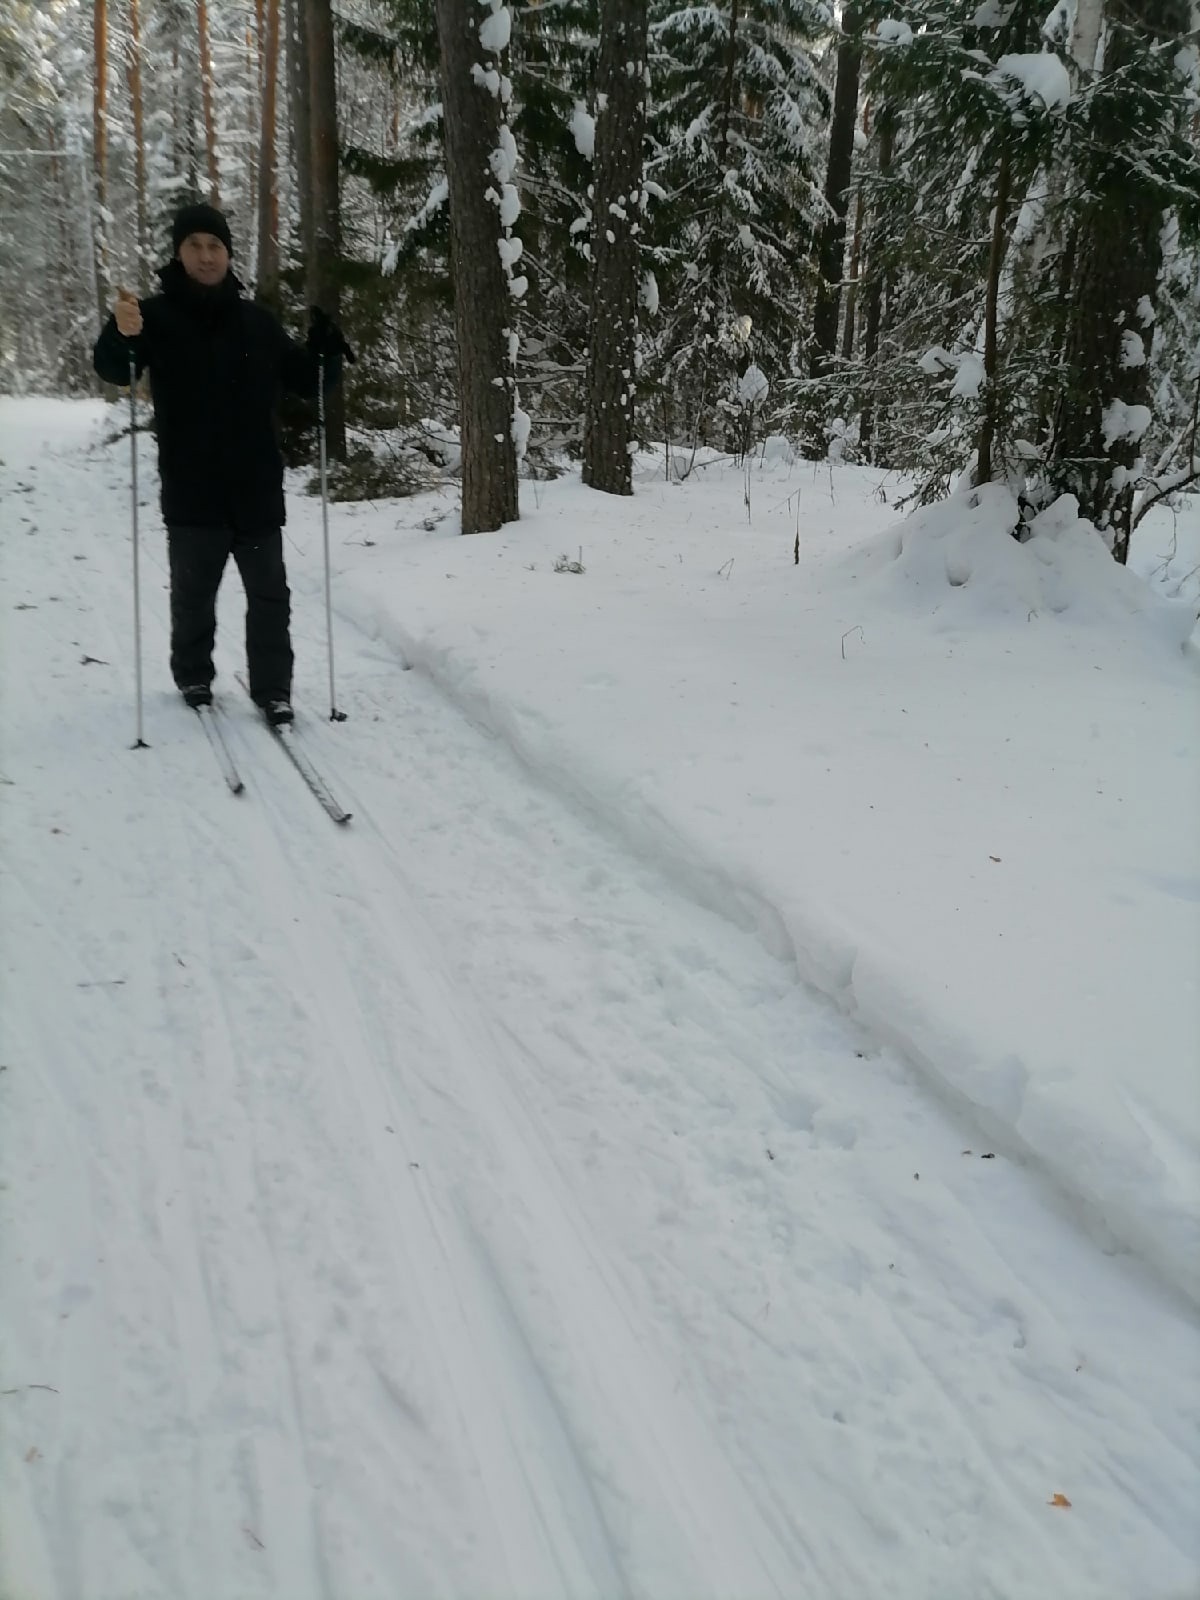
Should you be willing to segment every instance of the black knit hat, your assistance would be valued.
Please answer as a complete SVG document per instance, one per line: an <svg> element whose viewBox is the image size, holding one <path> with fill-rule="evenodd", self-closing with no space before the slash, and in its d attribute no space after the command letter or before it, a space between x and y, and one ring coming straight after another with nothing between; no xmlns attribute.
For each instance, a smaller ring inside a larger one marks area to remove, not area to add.
<svg viewBox="0 0 1200 1600"><path fill-rule="evenodd" d="M172 226L172 254L177 255L181 244L189 236L196 233L206 233L215 236L222 242L229 253L233 255L233 246L228 224L223 214L211 206L203 203L197 203L183 208L176 214Z"/></svg>

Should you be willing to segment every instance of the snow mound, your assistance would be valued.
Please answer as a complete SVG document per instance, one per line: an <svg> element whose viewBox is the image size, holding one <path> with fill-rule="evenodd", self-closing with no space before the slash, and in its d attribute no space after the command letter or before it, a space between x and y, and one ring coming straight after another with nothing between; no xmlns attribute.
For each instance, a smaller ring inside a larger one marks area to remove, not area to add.
<svg viewBox="0 0 1200 1600"><path fill-rule="evenodd" d="M848 581L861 584L875 602L935 619L938 627L953 629L1059 618L1075 626L1140 635L1146 643L1178 651L1191 635L1198 617L1195 600L1169 600L1153 592L1139 575L1115 563L1092 525L1080 518L1075 497L1065 494L1033 520L1022 543L1012 535L1021 525L1020 511L1012 493L998 484L967 490L922 511L853 550L841 569Z"/></svg>

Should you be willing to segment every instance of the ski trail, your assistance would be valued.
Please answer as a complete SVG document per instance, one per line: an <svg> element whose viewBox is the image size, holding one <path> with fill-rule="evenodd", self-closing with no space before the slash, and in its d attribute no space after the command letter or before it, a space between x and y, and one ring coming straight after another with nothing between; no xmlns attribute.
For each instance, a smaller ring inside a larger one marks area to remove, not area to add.
<svg viewBox="0 0 1200 1600"><path fill-rule="evenodd" d="M363 1018L358 1060L373 1066L372 1105L364 1103L364 1119L389 1117L391 1127L415 1117L417 1128L436 1131L434 1150L458 1135L437 1166L426 1155L408 1154L410 1167L423 1171L428 1231L449 1261L458 1308L441 1305L433 1325L444 1342L452 1329L494 1328L497 1338L481 1341L476 1330L454 1371L494 1370L485 1392L518 1399L504 1410L499 1441L482 1432L483 1402L478 1391L467 1397L472 1431L492 1446L484 1468L491 1496L506 1485L497 1518L513 1545L511 1592L552 1596L621 1593L627 1585L590 1477L615 1488L622 1518L653 1530L636 1568L652 1594L669 1582L686 1591L767 1595L785 1593L795 1574L695 1416L678 1397L647 1329L631 1334L629 1310L617 1304L596 1244L544 1157L541 1141L522 1130L520 1111L505 1094L500 1045L472 1003L430 954L440 947L375 849L353 849L318 866L344 934L318 955L325 995L341 1018ZM586 1544L603 1557L597 1574L571 1538L565 1550L544 1541L560 1524L543 1509L558 1502L569 1506L564 1527L582 1527ZM287 815L276 832L287 849L296 819L294 802L272 792L269 804ZM507 1488L514 1451L530 1489L515 1505ZM416 1261L423 1281L437 1281L440 1263ZM571 1397L590 1395L583 1420L573 1419ZM536 1326L518 1307L523 1297L537 1304ZM405 1153L423 1149L413 1135L401 1136ZM338 962L338 948L360 953L353 963ZM574 1470L556 1478L552 1464L566 1460ZM412 1015L415 994L429 1020ZM301 863L293 857L292 882L299 882ZM555 1387L554 1356L565 1369Z"/></svg>
<svg viewBox="0 0 1200 1600"><path fill-rule="evenodd" d="M0 1592L63 1600L359 1600L754 1600L811 1595L822 1600L1007 1600L1052 1592L1061 1600L1176 1600L1200 1568L1190 1509L1197 1478L1192 1330L1127 1261L1107 1261L1019 1168L964 1158L962 1133L905 1069L795 984L795 973L555 797L425 682L355 636L338 652L350 722L335 729L301 713L301 735L357 817L348 834L332 827L234 689L228 728L248 794L229 797L191 715L157 686L146 697L150 752L132 752L129 684L111 664L127 658L124 545L78 536L97 503L119 503L119 463L37 447L23 513L38 531L3 546L15 604L5 629L3 1108L0 1273L7 1294L0 1390ZM295 549L298 638L318 615L319 578ZM163 606L146 604L148 683L161 681ZM321 674L314 646L302 658L301 705ZM1069 1517L1046 1508L1056 1489L1073 1499ZM225 594L222 638L238 635Z"/></svg>

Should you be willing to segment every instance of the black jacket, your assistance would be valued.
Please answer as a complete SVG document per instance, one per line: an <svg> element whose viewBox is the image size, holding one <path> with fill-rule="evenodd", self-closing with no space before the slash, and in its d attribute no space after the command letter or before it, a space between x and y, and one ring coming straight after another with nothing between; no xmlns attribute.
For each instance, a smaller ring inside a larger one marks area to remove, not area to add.
<svg viewBox="0 0 1200 1600"><path fill-rule="evenodd" d="M128 385L131 350L139 376L148 367L156 420L163 518L169 524L230 527L252 533L284 524L283 465L278 442L275 412L281 387L303 396L317 395L319 363L316 354L292 340L269 311L240 297L240 284L231 272L215 290L193 284L176 258L159 273L163 291L141 302L143 332L127 340L110 317L94 347L94 368L105 382ZM341 357L331 352L325 362L326 390L340 377Z"/></svg>

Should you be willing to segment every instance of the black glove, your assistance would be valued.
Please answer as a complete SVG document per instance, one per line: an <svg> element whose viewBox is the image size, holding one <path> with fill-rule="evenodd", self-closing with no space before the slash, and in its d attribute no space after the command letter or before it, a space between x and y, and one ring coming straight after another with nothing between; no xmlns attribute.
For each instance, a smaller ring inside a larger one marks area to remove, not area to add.
<svg viewBox="0 0 1200 1600"><path fill-rule="evenodd" d="M328 357L339 354L349 365L355 362L354 352L346 341L339 327L323 310L315 306L310 308L310 324L307 336L307 348L314 355Z"/></svg>

